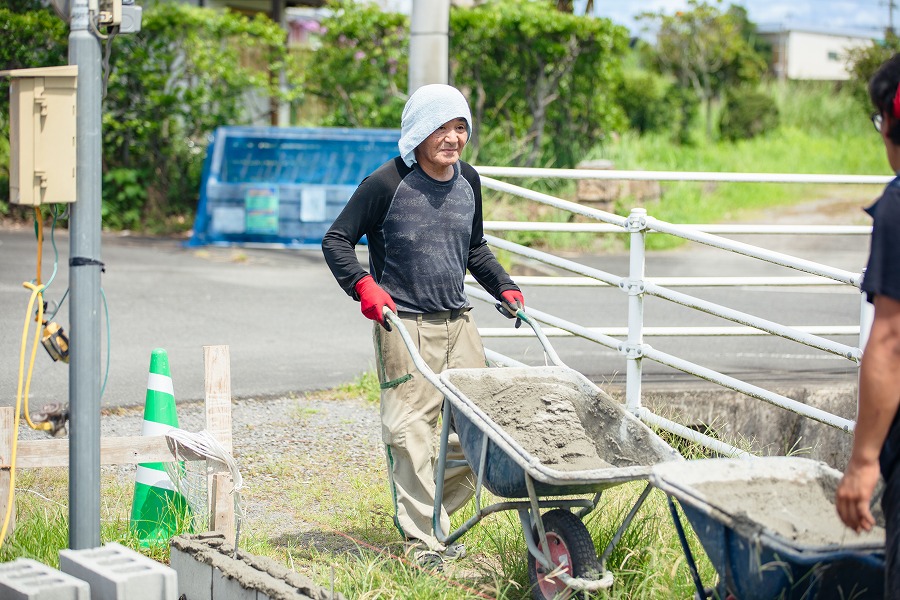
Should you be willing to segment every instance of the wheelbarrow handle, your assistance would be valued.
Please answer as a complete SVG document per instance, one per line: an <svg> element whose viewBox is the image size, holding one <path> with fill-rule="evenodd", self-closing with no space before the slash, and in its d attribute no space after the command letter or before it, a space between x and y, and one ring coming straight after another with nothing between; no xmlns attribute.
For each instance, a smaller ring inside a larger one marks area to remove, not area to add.
<svg viewBox="0 0 900 600"><path fill-rule="evenodd" d="M537 321L526 313L524 309L520 307L516 312L517 319L525 323L531 327L552 364L556 366L568 367L560 358L547 337L543 332Z"/></svg>
<svg viewBox="0 0 900 600"><path fill-rule="evenodd" d="M418 370L434 385L443 392L444 387L440 380L423 360L404 325L400 319L389 307L384 306L383 313L385 320L395 327L400 334ZM520 307L516 312L517 319L529 325L539 340L551 363L556 366L567 367L558 355L541 329L540 325Z"/></svg>

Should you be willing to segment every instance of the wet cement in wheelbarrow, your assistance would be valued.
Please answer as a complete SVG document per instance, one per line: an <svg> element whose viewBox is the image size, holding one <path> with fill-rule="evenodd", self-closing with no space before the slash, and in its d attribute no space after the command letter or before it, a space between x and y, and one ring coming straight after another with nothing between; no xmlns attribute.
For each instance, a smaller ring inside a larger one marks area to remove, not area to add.
<svg viewBox="0 0 900 600"><path fill-rule="evenodd" d="M795 481L771 478L750 478L746 480L737 480L706 482L693 486L709 504L731 515L737 522L738 527L743 525L753 531L761 527L794 544L807 547L873 545L884 544L885 530L877 525L871 532L864 532L858 535L844 525L838 517L834 500L837 481L822 477L813 481L805 480Z"/></svg>
<svg viewBox="0 0 900 600"><path fill-rule="evenodd" d="M545 466L562 471L578 471L602 469L639 463L634 459L632 450L642 444L643 432L634 427L622 427L618 421L621 417L612 406L604 406L605 402L615 402L610 398L592 397L591 413L605 423L588 423L589 433L580 417L572 398L585 393L574 384L566 381L523 379L511 371L507 377L504 370L498 370L489 377L478 378L477 385L466 385L465 393L468 399L484 411L489 418L502 428L527 452L536 458ZM605 431L594 431L604 424L609 425ZM621 433L633 434L621 440Z"/></svg>

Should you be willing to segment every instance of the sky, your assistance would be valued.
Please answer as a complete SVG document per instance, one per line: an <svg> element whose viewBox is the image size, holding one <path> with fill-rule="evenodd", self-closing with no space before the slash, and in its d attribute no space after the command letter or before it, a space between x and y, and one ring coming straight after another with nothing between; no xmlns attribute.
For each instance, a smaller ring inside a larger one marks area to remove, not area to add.
<svg viewBox="0 0 900 600"><path fill-rule="evenodd" d="M847 31L880 37L888 26L890 17L888 4L900 4L892 0L722 0L720 9L725 10L732 4L742 5L748 12L749 19L761 27L781 26L795 28L811 28L832 31ZM641 24L636 23L634 16L642 12L663 12L669 15L688 6L685 0L594 0L598 16L611 18L614 22L627 26L635 36L640 34ZM894 29L900 28L900 6L893 9ZM712 5L716 0L709 0Z"/></svg>
<svg viewBox="0 0 900 600"><path fill-rule="evenodd" d="M895 30L900 29L900 0L720 0L719 5L724 12L732 4L740 5L747 9L750 20L763 28L779 27L823 30L831 32L847 32L881 38L888 25L890 17L889 5L896 5L893 11L893 22ZM633 35L642 35L642 25L635 21L634 16L643 12L663 12L671 15L687 6L687 0L594 0L598 15L612 20L629 28ZM409 13L413 1L429 2L427 0L375 0L388 9ZM576 6L586 0L572 0ZM706 0L711 4L716 4L718 0Z"/></svg>

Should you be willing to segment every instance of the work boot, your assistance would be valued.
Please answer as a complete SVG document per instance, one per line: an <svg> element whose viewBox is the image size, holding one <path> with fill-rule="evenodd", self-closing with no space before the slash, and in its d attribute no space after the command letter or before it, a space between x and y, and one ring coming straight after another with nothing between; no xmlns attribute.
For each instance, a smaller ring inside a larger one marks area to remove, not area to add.
<svg viewBox="0 0 900 600"><path fill-rule="evenodd" d="M461 543L447 546L442 554L444 562L453 562L463 558L466 556L466 545Z"/></svg>
<svg viewBox="0 0 900 600"><path fill-rule="evenodd" d="M440 553L430 550L421 550L414 553L415 564L426 571L439 572L443 571L444 560Z"/></svg>

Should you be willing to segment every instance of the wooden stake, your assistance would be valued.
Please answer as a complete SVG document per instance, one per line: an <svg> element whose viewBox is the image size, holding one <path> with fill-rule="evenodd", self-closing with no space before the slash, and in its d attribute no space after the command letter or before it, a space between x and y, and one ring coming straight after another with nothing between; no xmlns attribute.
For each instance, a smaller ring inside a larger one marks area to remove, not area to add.
<svg viewBox="0 0 900 600"><path fill-rule="evenodd" d="M212 436L220 442L228 453L232 454L232 424L231 405L230 360L228 346L204 346L206 427ZM207 460L207 466L210 473L208 481L208 492L210 515L210 529L224 533L227 540L234 540L235 521L231 477L227 472L211 472L222 463Z"/></svg>
<svg viewBox="0 0 900 600"><path fill-rule="evenodd" d="M234 544L235 530L235 522L234 501L232 492L233 484L229 473L222 472L212 475L212 492L210 496L210 530L223 533L228 542Z"/></svg>
<svg viewBox="0 0 900 600"><path fill-rule="evenodd" d="M16 437L16 432L14 428L14 409L10 407L1 407L0 412L0 462L6 466L0 467L0 526L9 508L11 479L12 447ZM13 496L12 501L12 510L7 531L7 539L15 528L15 501Z"/></svg>
<svg viewBox="0 0 900 600"><path fill-rule="evenodd" d="M228 346L204 346L206 422L207 429L228 452L232 454L232 433L230 363L229 350Z"/></svg>

